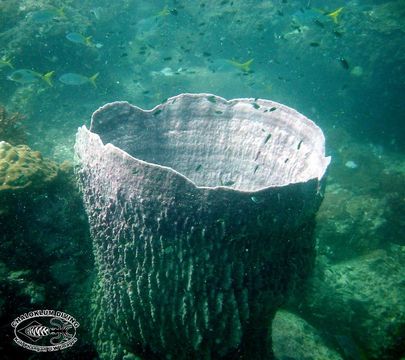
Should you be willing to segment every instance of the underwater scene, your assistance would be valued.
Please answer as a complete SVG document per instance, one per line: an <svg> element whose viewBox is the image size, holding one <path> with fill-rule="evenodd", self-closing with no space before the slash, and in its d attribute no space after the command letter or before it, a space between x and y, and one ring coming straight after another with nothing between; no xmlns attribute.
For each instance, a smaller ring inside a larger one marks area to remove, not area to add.
<svg viewBox="0 0 405 360"><path fill-rule="evenodd" d="M270 1L248 0L0 0L0 359L204 360L227 359L264 360L405 360L405 0L284 0Z"/></svg>

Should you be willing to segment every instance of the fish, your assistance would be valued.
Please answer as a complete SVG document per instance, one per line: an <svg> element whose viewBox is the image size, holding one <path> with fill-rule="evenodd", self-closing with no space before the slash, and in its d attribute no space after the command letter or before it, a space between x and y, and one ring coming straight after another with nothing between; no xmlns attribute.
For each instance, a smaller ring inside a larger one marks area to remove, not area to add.
<svg viewBox="0 0 405 360"><path fill-rule="evenodd" d="M92 14L95 18L96 20L100 20L100 17L101 19L103 13L105 12L103 8L101 7L96 7L91 9L90 10L90 14Z"/></svg>
<svg viewBox="0 0 405 360"><path fill-rule="evenodd" d="M264 202L264 199L261 199L255 196L251 196L250 198L254 203L259 204Z"/></svg>
<svg viewBox="0 0 405 360"><path fill-rule="evenodd" d="M358 168L358 164L355 162L351 160L350 160L346 162L345 165L347 168L354 169Z"/></svg>
<svg viewBox="0 0 405 360"><path fill-rule="evenodd" d="M339 23L339 17L344 7L340 7L335 10L331 11L326 11L321 9L311 8L301 9L292 15L292 20L293 26L299 28L307 26L314 24L322 28L326 27L325 26L320 19L327 17L333 20L334 23L337 24Z"/></svg>
<svg viewBox="0 0 405 360"><path fill-rule="evenodd" d="M165 5L163 9L159 11L156 15L158 17L163 17L167 16L171 14L171 10L169 9L167 5Z"/></svg>
<svg viewBox="0 0 405 360"><path fill-rule="evenodd" d="M331 18L335 24L338 24L339 22L339 17L343 9L343 7L341 7L331 12L326 13L325 15Z"/></svg>
<svg viewBox="0 0 405 360"><path fill-rule="evenodd" d="M81 44L86 46L93 47L95 46L93 42L92 41L92 36L87 36L87 37L79 33L73 32L66 34L66 38L70 41L74 43Z"/></svg>
<svg viewBox="0 0 405 360"><path fill-rule="evenodd" d="M319 20L322 15L322 11L314 9L301 9L297 11L292 15L292 25L298 27L308 26L313 24L321 20Z"/></svg>
<svg viewBox="0 0 405 360"><path fill-rule="evenodd" d="M207 66L209 70L215 73L218 72L233 72L236 70L235 67L230 64L228 60L223 58L219 58L215 59L207 58Z"/></svg>
<svg viewBox="0 0 405 360"><path fill-rule="evenodd" d="M37 23L45 23L54 19L55 18L65 17L64 10L63 8L55 9L57 8L52 8L48 9L44 9L31 12L27 14L27 18Z"/></svg>
<svg viewBox="0 0 405 360"><path fill-rule="evenodd" d="M319 19L315 19L314 22L314 24L321 28L325 28L325 26Z"/></svg>
<svg viewBox="0 0 405 360"><path fill-rule="evenodd" d="M351 70L351 74L355 76L358 76L359 77L363 75L363 68L360 66L356 66Z"/></svg>
<svg viewBox="0 0 405 360"><path fill-rule="evenodd" d="M14 67L11 62L11 58L2 57L1 59L0 57L0 68L4 67L8 67L12 69L14 69Z"/></svg>
<svg viewBox="0 0 405 360"><path fill-rule="evenodd" d="M235 184L235 181L230 180L228 181L223 182L221 179L221 186L231 186Z"/></svg>
<svg viewBox="0 0 405 360"><path fill-rule="evenodd" d="M292 37L295 37L300 36L309 29L309 27L305 25L306 26L299 26L293 30L284 34L280 35L280 38L287 40Z"/></svg>
<svg viewBox="0 0 405 360"><path fill-rule="evenodd" d="M137 34L137 37L142 36L148 36L153 34L156 32L163 22L162 17L153 16L139 20L135 25L135 29Z"/></svg>
<svg viewBox="0 0 405 360"><path fill-rule="evenodd" d="M53 71L48 72L44 74L39 73L29 69L19 69L10 74L7 78L9 80L17 82L23 84L34 83L38 81L38 80L42 80L48 84L49 86L53 86L52 81L52 77L55 72Z"/></svg>
<svg viewBox="0 0 405 360"><path fill-rule="evenodd" d="M152 71L149 73L153 76L160 76L162 75L166 77L171 77L175 75L178 75L185 71L185 69L181 68L181 67L176 70L174 70L170 67L166 67L159 71ZM186 72L190 73L192 72L188 71Z"/></svg>
<svg viewBox="0 0 405 360"><path fill-rule="evenodd" d="M343 68L346 70L348 70L350 66L349 65L348 61L345 58L341 57L339 58L338 59L338 60Z"/></svg>
<svg viewBox="0 0 405 360"><path fill-rule="evenodd" d="M65 73L59 77L59 81L67 85L75 86L84 84L89 83L95 87L96 88L97 86L95 82L98 76L99 76L99 72L90 77L87 77L83 75L75 73Z"/></svg>
<svg viewBox="0 0 405 360"><path fill-rule="evenodd" d="M170 77L170 76L174 76L175 74L175 73L170 67L167 67L163 68L160 72L162 75Z"/></svg>
<svg viewBox="0 0 405 360"><path fill-rule="evenodd" d="M335 29L332 33L337 37L342 37L344 34L344 32L340 30Z"/></svg>
<svg viewBox="0 0 405 360"><path fill-rule="evenodd" d="M176 9L169 9L169 8L166 4L165 7L163 9L156 13L156 17L163 17L171 15L169 14L175 15L179 14L178 13Z"/></svg>
<svg viewBox="0 0 405 360"><path fill-rule="evenodd" d="M24 333L29 336L27 337L34 338L39 338L47 336L51 333L52 330L49 327L41 325L32 325L27 327L24 329Z"/></svg>
<svg viewBox="0 0 405 360"><path fill-rule="evenodd" d="M270 132L266 137L264 141L264 144L266 144L270 139L272 135L271 134Z"/></svg>
<svg viewBox="0 0 405 360"><path fill-rule="evenodd" d="M243 72L247 73L251 72L251 71L250 67L254 60L253 58L243 63L238 62L234 60L227 60L229 64L230 64L234 67L242 71Z"/></svg>
<svg viewBox="0 0 405 360"><path fill-rule="evenodd" d="M228 180L224 181L223 178L222 172L219 176L220 184L222 186L231 186L235 184L235 181L231 180Z"/></svg>

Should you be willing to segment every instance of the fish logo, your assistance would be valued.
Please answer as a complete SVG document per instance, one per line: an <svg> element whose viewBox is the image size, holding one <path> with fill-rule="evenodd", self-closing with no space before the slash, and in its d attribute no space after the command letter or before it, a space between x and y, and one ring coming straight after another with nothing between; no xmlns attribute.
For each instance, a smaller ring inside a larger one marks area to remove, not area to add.
<svg viewBox="0 0 405 360"><path fill-rule="evenodd" d="M51 330L49 327L44 326L39 323L35 321L35 322L30 323L27 327L17 332L21 333L30 338L30 340L35 342L36 341L40 338L46 336L50 334Z"/></svg>
<svg viewBox="0 0 405 360"><path fill-rule="evenodd" d="M50 310L36 310L21 315L14 320L11 325L14 329L15 336L14 341L19 345L29 350L40 352L47 352L60 350L71 346L77 341L76 334L76 330L80 324L70 315L60 311Z"/></svg>

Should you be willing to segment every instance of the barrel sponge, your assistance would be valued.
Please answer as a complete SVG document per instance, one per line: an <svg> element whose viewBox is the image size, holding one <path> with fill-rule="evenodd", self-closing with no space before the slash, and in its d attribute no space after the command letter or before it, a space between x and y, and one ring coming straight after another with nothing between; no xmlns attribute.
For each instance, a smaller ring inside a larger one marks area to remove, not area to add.
<svg viewBox="0 0 405 360"><path fill-rule="evenodd" d="M4 141L0 141L0 192L10 190L14 191L27 188L38 188L55 179L58 172L58 167L54 162L42 158L40 152L31 150L28 146L24 145L13 146Z"/></svg>
<svg viewBox="0 0 405 360"><path fill-rule="evenodd" d="M265 359L271 357L271 337L269 333L272 318L294 285L307 276L314 259L314 217L322 199L325 174L330 158L325 156L323 133L313 122L289 107L269 100L251 99L228 100L209 94L180 94L148 111L124 102L108 103L93 114L90 129L84 126L78 129L75 147L77 174L90 224L97 270L97 279L94 289L94 336L101 359L117 359L129 353L154 358L191 359L215 359L226 358Z"/></svg>

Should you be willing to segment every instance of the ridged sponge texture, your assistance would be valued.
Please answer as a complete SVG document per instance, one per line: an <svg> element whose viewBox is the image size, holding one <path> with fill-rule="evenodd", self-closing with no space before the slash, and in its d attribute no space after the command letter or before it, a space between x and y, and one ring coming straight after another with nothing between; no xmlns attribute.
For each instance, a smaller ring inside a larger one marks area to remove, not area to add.
<svg viewBox="0 0 405 360"><path fill-rule="evenodd" d="M156 358L189 359L217 359L235 354L246 359L264 359L272 353L268 330L273 316L291 288L305 277L311 268L314 256L314 217L322 198L322 181L330 159L324 155L324 138L321 130L311 121L291 108L268 100L248 99L226 100L210 94L181 94L150 110L143 110L124 102L108 103L93 114L90 131L84 126L78 129L76 140L77 173L90 223L97 269L94 306L94 333L100 355L104 359L122 358L125 354L153 354Z"/></svg>

